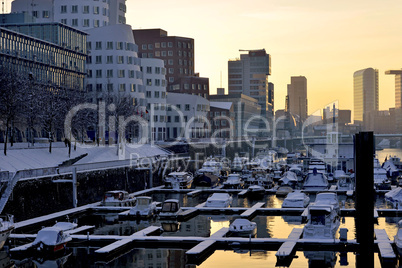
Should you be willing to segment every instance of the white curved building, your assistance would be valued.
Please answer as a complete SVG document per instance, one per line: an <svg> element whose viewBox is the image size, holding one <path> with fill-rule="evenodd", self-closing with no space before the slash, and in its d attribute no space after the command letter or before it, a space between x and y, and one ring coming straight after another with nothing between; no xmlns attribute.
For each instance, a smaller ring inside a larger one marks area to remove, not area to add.
<svg viewBox="0 0 402 268"><path fill-rule="evenodd" d="M71 0L67 1L63 0L13 0L11 11L13 13L26 12L36 18L36 22L60 22L73 27L83 30L117 24L125 24L126 22L125 16L126 10L125 0Z"/></svg>
<svg viewBox="0 0 402 268"><path fill-rule="evenodd" d="M147 109L149 117L150 125L150 130L152 141L162 141L167 138L166 133L166 125L167 121L166 110L166 89L167 83L165 75L166 75L166 70L164 66L164 61L160 59L150 58L141 58L141 65L143 69L143 82L145 89L145 94L147 102Z"/></svg>

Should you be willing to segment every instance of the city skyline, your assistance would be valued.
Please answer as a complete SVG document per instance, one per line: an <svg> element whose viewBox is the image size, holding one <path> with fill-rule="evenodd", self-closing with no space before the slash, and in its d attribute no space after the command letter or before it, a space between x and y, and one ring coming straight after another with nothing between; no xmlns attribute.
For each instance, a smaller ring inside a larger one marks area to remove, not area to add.
<svg viewBox="0 0 402 268"><path fill-rule="evenodd" d="M209 78L211 93L215 93L217 88L223 86L228 93L228 60L239 57L239 49L265 49L272 58L272 74L268 81L275 84L275 110L284 109L287 89L291 76L306 76L308 83L309 115L335 101L339 101L340 108L353 110L353 73L358 70L371 67L379 70L379 110L385 110L395 106L394 77L385 75L385 70L402 69L400 48L402 44L402 39L396 34L402 30L402 24L394 23L399 21L399 11L402 6L402 2L395 0L376 1L369 0L325 2L313 0L308 0L301 2L293 0L277 1L268 1L254 0L246 6L239 1L208 1L190 3L178 0L167 2L153 1L152 6L146 2L127 0L127 23L134 29L161 28L169 32L169 35L186 36L195 40L195 70L200 76ZM5 2L4 13L11 11L11 0ZM148 13L139 10L150 10L152 16Z"/></svg>
<svg viewBox="0 0 402 268"><path fill-rule="evenodd" d="M127 5L127 22L135 29L158 28L166 29L170 34L195 38L195 69L201 76L210 78L210 86L212 95L221 84L227 90L227 60L239 57L239 49L264 49L272 56L272 74L269 81L275 83L275 109L283 109L285 105L286 88L291 76L306 76L308 83L309 115L321 109L333 101L339 100L340 108L353 110L353 73L358 70L371 67L379 70L380 111L394 106L394 79L384 74L387 69L402 69L400 62L402 39L395 34L402 29L402 25L397 24L402 3L394 0L378 1L346 1L326 2L310 0L304 1L252 1L245 5L239 1L207 1L192 3L177 0L168 2L154 1L151 7L148 3L128 0ZM153 17L145 12L137 12L144 9L152 9ZM322 94L324 88L328 89Z"/></svg>

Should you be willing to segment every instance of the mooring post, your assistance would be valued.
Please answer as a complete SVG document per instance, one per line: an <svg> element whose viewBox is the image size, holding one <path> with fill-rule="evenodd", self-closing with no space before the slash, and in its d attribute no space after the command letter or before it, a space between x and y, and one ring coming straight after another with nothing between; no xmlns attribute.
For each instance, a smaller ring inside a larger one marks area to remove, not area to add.
<svg viewBox="0 0 402 268"><path fill-rule="evenodd" d="M77 174L76 167L73 167L72 172L72 180L73 196L73 207L76 208L78 203L77 196Z"/></svg>
<svg viewBox="0 0 402 268"><path fill-rule="evenodd" d="M374 177L373 179L374 168L373 164L374 160L374 139L373 132L360 132L354 136L355 165L356 187L356 215L355 219L356 231L356 240L359 245L357 254L356 255L356 267L374 267L374 199L375 195L374 188Z"/></svg>

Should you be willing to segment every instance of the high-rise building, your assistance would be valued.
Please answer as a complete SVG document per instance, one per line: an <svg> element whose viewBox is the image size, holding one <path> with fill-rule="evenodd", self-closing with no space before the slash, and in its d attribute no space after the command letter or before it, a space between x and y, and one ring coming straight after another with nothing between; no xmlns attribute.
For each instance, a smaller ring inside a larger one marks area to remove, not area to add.
<svg viewBox="0 0 402 268"><path fill-rule="evenodd" d="M135 29L133 33L136 44L138 45L140 58L156 58L164 60L167 72L166 77L169 85L171 85L181 77L192 76L195 74L194 69L194 39L185 37L173 36L169 36L167 31L160 29Z"/></svg>
<svg viewBox="0 0 402 268"><path fill-rule="evenodd" d="M363 124L364 120L364 115L369 112L378 111L379 107L379 97L378 74L378 70L371 68L367 68L355 72L353 76L354 82L354 119L355 123L359 124Z"/></svg>
<svg viewBox="0 0 402 268"><path fill-rule="evenodd" d="M387 70L384 74L391 75L395 75L395 124L397 133L402 133L402 69L400 70Z"/></svg>
<svg viewBox="0 0 402 268"><path fill-rule="evenodd" d="M268 77L271 73L271 60L270 55L266 53L265 49L260 50L248 50L246 54L241 54L240 59L230 60L228 62L228 82L229 94L238 94L240 93L251 97L257 99L258 103L261 107L261 115L268 118L273 118L273 84L269 87Z"/></svg>
<svg viewBox="0 0 402 268"><path fill-rule="evenodd" d="M291 83L287 85L287 101L286 105L287 109L286 111L290 113L294 116L298 115L300 122L302 122L307 119L308 106L307 91L307 81L306 77L302 76L291 76Z"/></svg>

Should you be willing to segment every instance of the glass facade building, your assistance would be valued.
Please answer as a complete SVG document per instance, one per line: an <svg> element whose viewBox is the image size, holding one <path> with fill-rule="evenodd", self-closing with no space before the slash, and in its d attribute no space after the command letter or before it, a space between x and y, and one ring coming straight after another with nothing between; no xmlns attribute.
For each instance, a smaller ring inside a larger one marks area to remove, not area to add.
<svg viewBox="0 0 402 268"><path fill-rule="evenodd" d="M364 115L369 112L378 111L379 107L379 93L378 70L371 68L367 68L355 72L353 76L354 86L354 119L355 123L362 124L364 120Z"/></svg>

